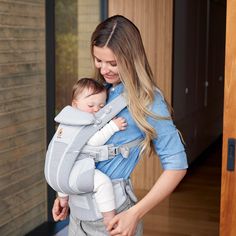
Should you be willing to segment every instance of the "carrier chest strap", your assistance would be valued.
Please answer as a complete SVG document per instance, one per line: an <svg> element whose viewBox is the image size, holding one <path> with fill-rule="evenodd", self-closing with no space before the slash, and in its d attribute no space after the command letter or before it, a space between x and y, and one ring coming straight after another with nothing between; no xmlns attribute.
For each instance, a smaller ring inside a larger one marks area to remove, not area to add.
<svg viewBox="0 0 236 236"><path fill-rule="evenodd" d="M119 96L114 99L103 108L96 113L95 116L95 122L93 126L98 128L99 129L100 129L108 122L114 117L123 109L127 106L127 103L125 98L122 93Z"/></svg>
<svg viewBox="0 0 236 236"><path fill-rule="evenodd" d="M129 157L130 149L139 145L143 140L144 139L140 138L127 143L123 144L119 146L115 146L112 144L96 147L85 145L81 153L87 154L95 160L95 162L102 161L106 160L111 159L120 154L121 154L123 158L127 158Z"/></svg>

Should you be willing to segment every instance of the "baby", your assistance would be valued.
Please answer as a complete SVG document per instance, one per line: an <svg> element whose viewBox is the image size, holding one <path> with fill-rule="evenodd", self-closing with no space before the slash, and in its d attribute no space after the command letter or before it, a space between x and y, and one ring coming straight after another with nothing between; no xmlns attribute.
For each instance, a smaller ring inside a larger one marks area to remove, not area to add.
<svg viewBox="0 0 236 236"><path fill-rule="evenodd" d="M98 112L106 103L107 93L106 88L95 80L88 78L79 79L73 87L72 94L72 107L79 109L82 111L92 113ZM104 223L107 227L108 222L114 217L115 213L115 201L112 184L108 176L95 168L94 179L94 192L95 200L101 213L102 213ZM113 134L118 131L127 129L127 124L124 118L120 117L113 119L91 137L87 143L87 145L94 146L99 146L104 145ZM76 161L70 173L69 184L71 188L75 191L77 191L76 178L78 171L76 167ZM68 202L68 195L62 193L58 193L59 198L60 200L61 206L65 206Z"/></svg>

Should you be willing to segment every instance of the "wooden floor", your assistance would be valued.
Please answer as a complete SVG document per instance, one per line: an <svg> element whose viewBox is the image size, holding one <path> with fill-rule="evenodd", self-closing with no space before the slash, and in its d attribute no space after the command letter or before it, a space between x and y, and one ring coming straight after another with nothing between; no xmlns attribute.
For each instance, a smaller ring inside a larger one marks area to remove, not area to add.
<svg viewBox="0 0 236 236"><path fill-rule="evenodd" d="M221 140L217 140L209 149L205 151L198 160L190 167L186 176L174 193L164 202L159 206L152 210L144 219L144 236L219 236L219 222L220 200L221 167ZM136 192L140 197L146 193L142 191Z"/></svg>

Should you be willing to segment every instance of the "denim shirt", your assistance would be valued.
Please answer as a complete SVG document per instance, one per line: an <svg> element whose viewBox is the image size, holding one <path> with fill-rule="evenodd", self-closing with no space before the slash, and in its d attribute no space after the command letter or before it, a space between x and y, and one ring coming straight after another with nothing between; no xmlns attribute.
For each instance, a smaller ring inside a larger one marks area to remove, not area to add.
<svg viewBox="0 0 236 236"><path fill-rule="evenodd" d="M176 170L185 169L188 167L186 155L185 150L178 132L172 120L158 120L148 117L147 119L150 124L154 127L157 133L157 137L153 141L154 146L160 160L163 170ZM109 160L103 161L96 163L96 168L100 170L107 175L112 179L125 179L129 178L132 172L139 160L139 154L140 150L137 146L130 149L130 153L128 158L125 158L120 154ZM116 132L107 142L106 144L113 144L116 146L124 144L131 141L145 137L145 133L139 129L132 117L128 109L124 108L116 117L124 117L128 125L126 130ZM161 116L168 116L170 115L163 97L160 92L156 91L155 94L155 99L151 109L154 114ZM110 89L108 93L108 97L107 104L123 92L124 88L123 84L121 83L115 87Z"/></svg>

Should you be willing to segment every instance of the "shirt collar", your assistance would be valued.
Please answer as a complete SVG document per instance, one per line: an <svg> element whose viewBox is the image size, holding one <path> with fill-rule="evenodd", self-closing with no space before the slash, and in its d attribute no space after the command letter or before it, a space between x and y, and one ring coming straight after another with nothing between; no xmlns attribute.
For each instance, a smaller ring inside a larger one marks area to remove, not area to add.
<svg viewBox="0 0 236 236"><path fill-rule="evenodd" d="M123 83L119 83L119 84L114 87L113 87L110 85L108 85L109 91L109 96L116 96L120 94L124 91L124 87Z"/></svg>

